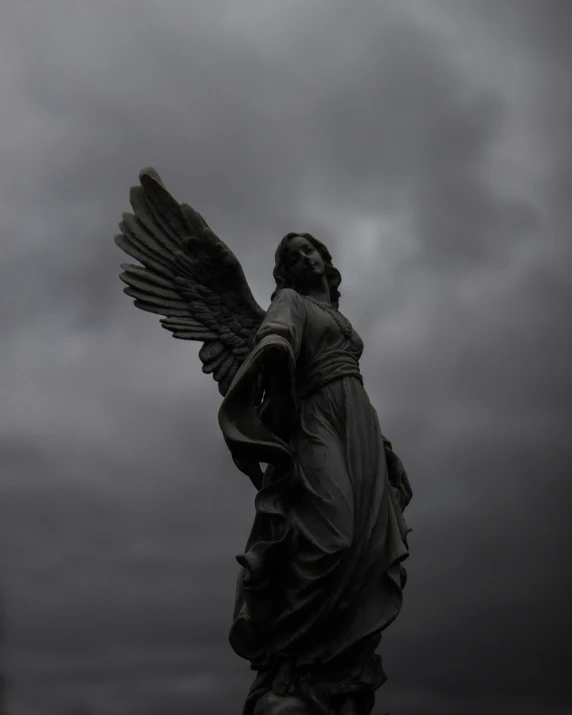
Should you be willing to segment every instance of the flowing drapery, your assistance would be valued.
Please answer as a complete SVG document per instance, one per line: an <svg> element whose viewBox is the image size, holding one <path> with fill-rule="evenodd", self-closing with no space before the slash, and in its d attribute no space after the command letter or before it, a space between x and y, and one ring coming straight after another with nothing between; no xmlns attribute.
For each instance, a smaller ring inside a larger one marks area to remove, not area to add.
<svg viewBox="0 0 572 715"><path fill-rule="evenodd" d="M379 656L374 655L381 633L399 614L406 577L402 563L408 554L407 526L402 513L411 497L409 482L400 461L381 432L377 415L362 384L358 362L363 346L357 334L344 335L333 313L307 301L292 290L283 290L273 302L258 333L255 348L243 364L221 406L219 420L223 435L237 466L250 476L258 491L255 500L256 516L244 553L237 558L241 566L230 642L238 654L249 660L258 674L244 709L250 715L259 696L271 688L277 693L302 693L326 713L331 698L346 693L371 693L385 680ZM262 474L259 463L269 464Z"/></svg>

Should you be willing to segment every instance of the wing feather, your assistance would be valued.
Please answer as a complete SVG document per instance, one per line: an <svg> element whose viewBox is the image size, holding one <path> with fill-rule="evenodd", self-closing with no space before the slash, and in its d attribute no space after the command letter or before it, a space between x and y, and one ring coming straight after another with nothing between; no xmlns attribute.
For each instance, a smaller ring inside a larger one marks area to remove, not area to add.
<svg viewBox="0 0 572 715"><path fill-rule="evenodd" d="M177 297L174 301L158 295L145 292L129 286L123 289L124 293L147 304L168 310L175 309L179 310L187 308L186 303L183 299Z"/></svg>
<svg viewBox="0 0 572 715"><path fill-rule="evenodd" d="M214 340L218 337L214 333L206 331L197 331L190 329L192 330L181 330L173 331L173 337L179 339L188 340L203 341L210 340Z"/></svg>
<svg viewBox="0 0 572 715"><path fill-rule="evenodd" d="M158 259L148 251L142 248L140 244L131 241L123 234L118 234L114 239L117 246L133 258L140 261L148 270L152 271L157 275L171 280L172 272L171 268L165 261Z"/></svg>
<svg viewBox="0 0 572 715"><path fill-rule="evenodd" d="M134 299L134 305L138 308L147 312L155 313L160 315L177 316L183 317L188 314L188 309L166 308L163 306L158 306L148 302L137 299Z"/></svg>
<svg viewBox="0 0 572 715"><path fill-rule="evenodd" d="M165 261L170 265L173 252L160 241L156 241L145 224L141 221L139 217L131 213L125 212L122 217L122 221L120 224L120 229L125 235L128 240L137 245L143 250L148 251L151 255L156 257Z"/></svg>
<svg viewBox="0 0 572 715"><path fill-rule="evenodd" d="M149 180L146 175L143 175L141 180L144 191L142 196L145 198L149 213L155 220L159 224L164 228L166 239L168 240L173 251L180 249L183 241L189 234L189 228L186 223L180 207L177 203L162 186L158 185L153 179Z"/></svg>
<svg viewBox="0 0 572 715"><path fill-rule="evenodd" d="M226 354L223 361L220 362L213 372L213 377L220 385L220 383L232 369L234 362L233 355Z"/></svg>
<svg viewBox="0 0 572 715"><path fill-rule="evenodd" d="M157 286L169 289L173 287L171 282L144 268L133 264L121 263L120 265L124 272L125 273L120 274L120 279L124 280L122 276L126 274L134 278L140 278L141 280Z"/></svg>
<svg viewBox="0 0 572 715"><path fill-rule="evenodd" d="M199 357L205 364L209 364L216 360L221 354L224 356L226 352L224 343L219 339L211 342L207 342L199 351Z"/></svg>
<svg viewBox="0 0 572 715"><path fill-rule="evenodd" d="M166 249L169 254L181 247L180 243L174 239L170 226L160 217L154 209L143 188L144 187L132 187L130 193L130 203L138 219L146 231L152 235L158 245Z"/></svg>
<svg viewBox="0 0 572 715"><path fill-rule="evenodd" d="M154 168L147 168L140 172L140 185L131 188L130 201L134 213L125 213L119 225L121 233L115 237L115 244L142 265L123 263L120 278L126 285L124 292L134 299L134 304L140 309L165 316L160 322L175 338L200 341L203 345L199 352L204 372L211 373L219 385L219 390L224 396L240 365L252 348L255 334L265 314L253 297L239 262L226 244L221 241L198 212L187 204L179 204L167 190Z"/></svg>
<svg viewBox="0 0 572 715"><path fill-rule="evenodd" d="M138 276L133 276L126 272L119 275L120 279L128 285L133 292L129 292L125 289L126 294L138 297L137 293L144 295L157 297L159 299L174 300L181 301L180 295L175 291L169 288L165 288L143 278Z"/></svg>

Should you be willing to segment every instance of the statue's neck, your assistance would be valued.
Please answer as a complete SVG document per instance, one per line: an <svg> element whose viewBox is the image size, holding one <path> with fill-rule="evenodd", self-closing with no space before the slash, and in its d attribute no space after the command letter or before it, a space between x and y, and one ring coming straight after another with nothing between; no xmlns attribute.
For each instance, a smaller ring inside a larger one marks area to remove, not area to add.
<svg viewBox="0 0 572 715"><path fill-rule="evenodd" d="M321 303L325 303L329 304L331 303L330 299L329 292L319 291L305 290L300 292L301 294L314 300Z"/></svg>
<svg viewBox="0 0 572 715"><path fill-rule="evenodd" d="M311 298L319 302L331 304L329 286L324 276L322 276L320 282L313 285L306 285L299 291L301 294Z"/></svg>

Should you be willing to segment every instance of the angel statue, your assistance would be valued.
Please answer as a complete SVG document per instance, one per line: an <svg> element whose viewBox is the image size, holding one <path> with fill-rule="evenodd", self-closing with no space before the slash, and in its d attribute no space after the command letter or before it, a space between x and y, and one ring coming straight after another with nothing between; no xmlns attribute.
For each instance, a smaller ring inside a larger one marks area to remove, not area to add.
<svg viewBox="0 0 572 715"><path fill-rule="evenodd" d="M239 261L196 210L174 200L153 168L140 172L140 186L132 187L130 197L134 214L124 214L116 244L142 265L122 264L125 290L139 308L165 316L160 323L177 338L203 342L199 353L204 372L212 374L223 397L218 416L223 438L238 469L249 477L256 489L254 522L240 565L230 643L238 655L249 661L256 675L241 713L246 715L368 715L373 710L376 690L387 680L377 650L382 632L399 614L407 574L402 564L408 555L408 528L402 513L413 495L407 475L390 442L382 435L377 414L365 391L359 365L364 344L348 320L338 311L341 278L325 245L308 233L288 233L277 246L273 275L277 284L266 312L254 300Z"/></svg>

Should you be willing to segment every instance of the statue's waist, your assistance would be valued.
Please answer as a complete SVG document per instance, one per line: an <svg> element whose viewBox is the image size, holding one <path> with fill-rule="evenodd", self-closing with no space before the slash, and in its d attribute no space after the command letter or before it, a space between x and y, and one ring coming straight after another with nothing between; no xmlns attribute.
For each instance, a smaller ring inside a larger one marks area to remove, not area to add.
<svg viewBox="0 0 572 715"><path fill-rule="evenodd" d="M338 353L314 360L299 366L297 378L297 393L300 398L305 398L327 384L342 377L355 377L363 383L357 359L349 353L341 351Z"/></svg>

